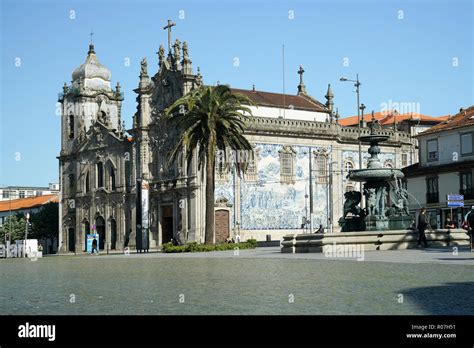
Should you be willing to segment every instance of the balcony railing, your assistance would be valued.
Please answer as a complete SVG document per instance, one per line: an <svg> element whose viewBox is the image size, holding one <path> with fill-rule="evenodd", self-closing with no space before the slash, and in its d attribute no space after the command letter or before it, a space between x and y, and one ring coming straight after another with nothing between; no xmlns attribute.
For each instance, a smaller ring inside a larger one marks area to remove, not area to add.
<svg viewBox="0 0 474 348"><path fill-rule="evenodd" d="M469 188L467 189L460 189L459 192L462 196L463 195L465 200L472 199L474 199L474 188Z"/></svg>
<svg viewBox="0 0 474 348"><path fill-rule="evenodd" d="M439 192L431 192L426 194L426 200L428 204L433 203L439 203Z"/></svg>

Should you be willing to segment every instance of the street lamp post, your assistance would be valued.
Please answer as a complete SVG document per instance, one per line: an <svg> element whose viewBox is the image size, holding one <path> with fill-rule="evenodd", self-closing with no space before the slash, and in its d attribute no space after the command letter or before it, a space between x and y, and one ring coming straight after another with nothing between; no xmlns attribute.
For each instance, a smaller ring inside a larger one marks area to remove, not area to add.
<svg viewBox="0 0 474 348"><path fill-rule="evenodd" d="M312 221L313 211L313 188L312 175L313 171L312 166L312 149L311 145L308 149L309 153L309 192L310 206L309 217L310 233L313 233L313 225Z"/></svg>
<svg viewBox="0 0 474 348"><path fill-rule="evenodd" d="M307 203L308 201L308 197L309 197L307 193L305 193L305 217L303 219L304 229L305 233L307 233L308 223L309 222L308 217L308 207Z"/></svg>
<svg viewBox="0 0 474 348"><path fill-rule="evenodd" d="M356 74L356 80L352 80L345 78L347 77L342 77L341 76L340 81L345 82L354 82L354 86L356 87L357 101L357 105L358 127L358 149L359 165L359 169L362 169L362 158L361 143L360 139L361 133L361 125L360 114L361 110L360 99L360 86L361 84L358 77L358 74ZM362 191L362 183L359 183L359 189L361 193ZM365 105L364 108L365 110Z"/></svg>
<svg viewBox="0 0 474 348"><path fill-rule="evenodd" d="M29 221L30 215L28 212L26 215L25 238L24 245L24 247L23 254L24 252L24 256L26 259L27 255L26 256L27 244L28 237Z"/></svg>

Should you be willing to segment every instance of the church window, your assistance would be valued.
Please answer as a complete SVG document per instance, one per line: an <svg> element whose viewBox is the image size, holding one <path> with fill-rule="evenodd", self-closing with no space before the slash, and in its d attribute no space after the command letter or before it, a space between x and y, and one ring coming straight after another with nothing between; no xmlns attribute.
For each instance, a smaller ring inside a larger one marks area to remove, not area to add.
<svg viewBox="0 0 474 348"><path fill-rule="evenodd" d="M229 179L229 167L227 162L220 160L216 160L215 163L216 180L218 181L222 181L227 182Z"/></svg>
<svg viewBox="0 0 474 348"><path fill-rule="evenodd" d="M279 152L280 160L280 179L281 183L288 184L295 184L295 165L296 151L290 146L284 146Z"/></svg>
<svg viewBox="0 0 474 348"><path fill-rule="evenodd" d="M326 183L327 181L327 157L324 155L319 154L315 156L317 180L318 183Z"/></svg>
<svg viewBox="0 0 474 348"><path fill-rule="evenodd" d="M86 193L90 191L90 181L89 172L87 172L85 179L85 191Z"/></svg>
<svg viewBox="0 0 474 348"><path fill-rule="evenodd" d="M113 167L110 167L110 186L111 190L116 190L115 172L115 171Z"/></svg>
<svg viewBox="0 0 474 348"><path fill-rule="evenodd" d="M98 162L97 165L97 187L100 188L104 186L104 177L103 168L103 164L102 162Z"/></svg>
<svg viewBox="0 0 474 348"><path fill-rule="evenodd" d="M71 175L70 173L68 177L69 179L69 188L73 189L75 186L75 176L72 172Z"/></svg>
<svg viewBox="0 0 474 348"><path fill-rule="evenodd" d="M69 125L69 137L70 139L74 139L75 135L74 128L74 117L73 115L69 115L68 121Z"/></svg>
<svg viewBox="0 0 474 348"><path fill-rule="evenodd" d="M402 161L402 167L406 167L408 164L408 154L404 153L401 155Z"/></svg>
<svg viewBox="0 0 474 348"><path fill-rule="evenodd" d="M252 151L251 157L247 159L247 166L245 171L244 180L249 182L253 182L257 181L258 172L257 167L257 163L258 153Z"/></svg>

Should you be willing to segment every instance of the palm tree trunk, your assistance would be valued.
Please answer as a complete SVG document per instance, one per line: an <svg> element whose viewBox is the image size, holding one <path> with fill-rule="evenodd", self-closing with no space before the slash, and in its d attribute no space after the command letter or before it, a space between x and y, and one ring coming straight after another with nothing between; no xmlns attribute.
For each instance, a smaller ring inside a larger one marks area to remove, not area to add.
<svg viewBox="0 0 474 348"><path fill-rule="evenodd" d="M205 244L214 244L215 219L214 200L214 194L215 186L214 188L215 166L215 157L208 154L206 161L206 212L205 235Z"/></svg>

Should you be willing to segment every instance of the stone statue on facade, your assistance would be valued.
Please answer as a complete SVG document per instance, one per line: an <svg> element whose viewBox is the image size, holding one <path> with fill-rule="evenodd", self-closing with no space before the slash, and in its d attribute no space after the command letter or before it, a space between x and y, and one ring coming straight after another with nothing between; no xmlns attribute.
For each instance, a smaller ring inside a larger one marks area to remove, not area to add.
<svg viewBox="0 0 474 348"><path fill-rule="evenodd" d="M163 45L161 44L159 47L158 54L159 62L159 66L161 67L164 60L165 54L165 50Z"/></svg>
<svg viewBox="0 0 474 348"><path fill-rule="evenodd" d="M197 69L196 81L197 87L202 86L203 82L202 79L202 77L199 66Z"/></svg>
<svg viewBox="0 0 474 348"><path fill-rule="evenodd" d="M143 58L140 64L141 64L141 67L140 76L146 76L148 75L147 70L147 59L145 58Z"/></svg>
<svg viewBox="0 0 474 348"><path fill-rule="evenodd" d="M84 117L80 117L79 120L79 127L78 125L79 131L79 140L81 143L85 140L86 136L86 129L84 121Z"/></svg>
<svg viewBox="0 0 474 348"><path fill-rule="evenodd" d="M179 39L176 39L176 40L173 46L173 55L175 60L178 61L180 60L180 49L181 43Z"/></svg>
<svg viewBox="0 0 474 348"><path fill-rule="evenodd" d="M182 50L183 52L183 58L186 59L184 60L189 59L188 46L187 42L183 42Z"/></svg>

